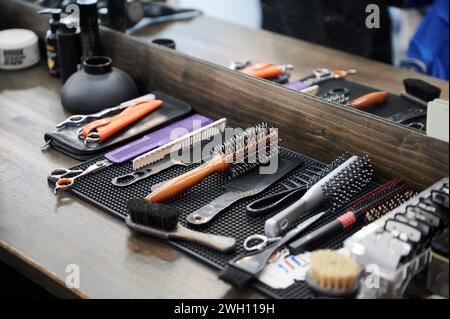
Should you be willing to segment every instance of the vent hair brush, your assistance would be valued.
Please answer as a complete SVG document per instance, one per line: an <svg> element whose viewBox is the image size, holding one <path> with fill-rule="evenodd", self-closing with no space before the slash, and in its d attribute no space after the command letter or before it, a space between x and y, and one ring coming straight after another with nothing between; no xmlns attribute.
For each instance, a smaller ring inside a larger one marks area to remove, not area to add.
<svg viewBox="0 0 450 319"><path fill-rule="evenodd" d="M150 202L157 203L169 200L181 194L202 181L209 176L215 173L219 173L230 172L231 177L236 177L244 174L250 170L268 162L273 158L278 155L278 131L272 128L268 128L266 124L262 124L248 129L214 148L211 155L211 160L197 168L188 172L165 183L145 198Z"/></svg>
<svg viewBox="0 0 450 319"><path fill-rule="evenodd" d="M317 207L325 201L334 206L341 206L345 205L359 194L368 184L372 180L373 170L370 161L367 157L361 158L362 157L353 156L338 166L324 177L321 178L327 171L321 174L312 181L311 185L314 184L306 193L303 197L292 205L273 217L266 221L265 228L265 234L270 238L277 237L291 226L304 214ZM342 160L341 158L337 163Z"/></svg>
<svg viewBox="0 0 450 319"><path fill-rule="evenodd" d="M339 231L346 230L360 221L368 224L380 218L386 214L407 201L415 195L415 194L405 182L399 179L396 179L384 185L361 197L349 205L349 211L331 222L309 234L289 244L289 249L292 254L298 254L307 249L314 243L323 238Z"/></svg>

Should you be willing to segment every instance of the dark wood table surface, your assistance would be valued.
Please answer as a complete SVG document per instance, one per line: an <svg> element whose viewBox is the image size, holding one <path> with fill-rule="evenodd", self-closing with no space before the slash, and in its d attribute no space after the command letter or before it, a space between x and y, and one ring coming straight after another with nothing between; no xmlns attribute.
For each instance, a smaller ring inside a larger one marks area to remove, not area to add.
<svg viewBox="0 0 450 319"><path fill-rule="evenodd" d="M239 291L217 279L217 275L212 269L156 240L131 234L124 224L93 207L69 196L54 197L45 179L51 170L58 167L70 167L78 162L54 151L41 152L40 147L44 144L43 135L70 114L63 112L59 98L60 82L47 74L46 67L42 64L27 70L15 72L0 72L0 258L58 296L66 297L121 298L240 298L261 296L250 291ZM296 63L289 58L294 57L299 60L298 76L306 74L314 67L320 66L348 68L357 67L360 71L358 78L363 82L393 90L401 87L401 80L410 73L397 70L389 66L257 30L245 29L205 17L194 21L147 28L138 35L150 38L165 36L175 38L180 50L224 65L235 58L257 56L259 51L266 54L260 58L269 58L276 62ZM76 264L80 269L81 289L69 289L65 288L66 266ZM247 45L239 45L240 51L233 51L234 45L230 44L234 33L234 38ZM434 81L445 89L444 97L448 97L448 82ZM251 46L246 38L257 39L258 45ZM287 42L292 45L281 50Z"/></svg>

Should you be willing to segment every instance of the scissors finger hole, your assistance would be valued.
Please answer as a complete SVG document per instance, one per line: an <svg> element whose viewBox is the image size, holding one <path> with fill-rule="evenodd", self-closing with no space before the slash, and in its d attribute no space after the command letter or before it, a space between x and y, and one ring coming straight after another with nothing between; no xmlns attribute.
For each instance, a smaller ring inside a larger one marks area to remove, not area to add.
<svg viewBox="0 0 450 319"><path fill-rule="evenodd" d="M56 183L57 186L60 187L67 187L73 185L74 181L73 179L69 178L65 178L58 180Z"/></svg>

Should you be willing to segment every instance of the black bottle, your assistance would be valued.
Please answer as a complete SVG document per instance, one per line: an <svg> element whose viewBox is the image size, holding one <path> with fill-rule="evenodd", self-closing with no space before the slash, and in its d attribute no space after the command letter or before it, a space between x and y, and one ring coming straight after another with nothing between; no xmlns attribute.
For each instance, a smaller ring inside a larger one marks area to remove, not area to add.
<svg viewBox="0 0 450 319"><path fill-rule="evenodd" d="M109 27L122 32L125 32L127 28L127 0L107 0L107 16L106 20Z"/></svg>
<svg viewBox="0 0 450 319"><path fill-rule="evenodd" d="M49 73L54 76L59 77L60 73L59 61L57 39L57 32L60 26L60 22L62 10L58 8L50 8L42 10L37 13L41 15L47 14L51 14L53 16L49 21L50 29L46 33L45 37L45 41L47 57L47 62Z"/></svg>
<svg viewBox="0 0 450 319"><path fill-rule="evenodd" d="M62 83L65 83L68 78L74 73L78 70L78 66L81 62L81 38L79 30L71 24L67 24L61 21L60 27L57 33L58 52L60 65L60 71Z"/></svg>
<svg viewBox="0 0 450 319"><path fill-rule="evenodd" d="M101 55L100 40L99 34L98 19L98 15L97 0L77 0L77 5L79 6L80 14L81 45L82 47L82 60L88 57Z"/></svg>

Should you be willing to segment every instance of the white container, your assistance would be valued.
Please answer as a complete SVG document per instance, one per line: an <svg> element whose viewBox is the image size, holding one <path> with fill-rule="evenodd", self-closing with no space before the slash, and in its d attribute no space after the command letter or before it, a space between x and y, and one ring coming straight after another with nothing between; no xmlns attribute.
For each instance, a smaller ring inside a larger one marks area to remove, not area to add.
<svg viewBox="0 0 450 319"><path fill-rule="evenodd" d="M24 29L10 29L6 30L0 31L0 70L17 70L30 67L38 63L40 59L40 54L38 44L38 37L34 32Z"/></svg>
<svg viewBox="0 0 450 319"><path fill-rule="evenodd" d="M449 102L437 99L428 104L427 129L427 135L441 140L448 143L449 141Z"/></svg>

